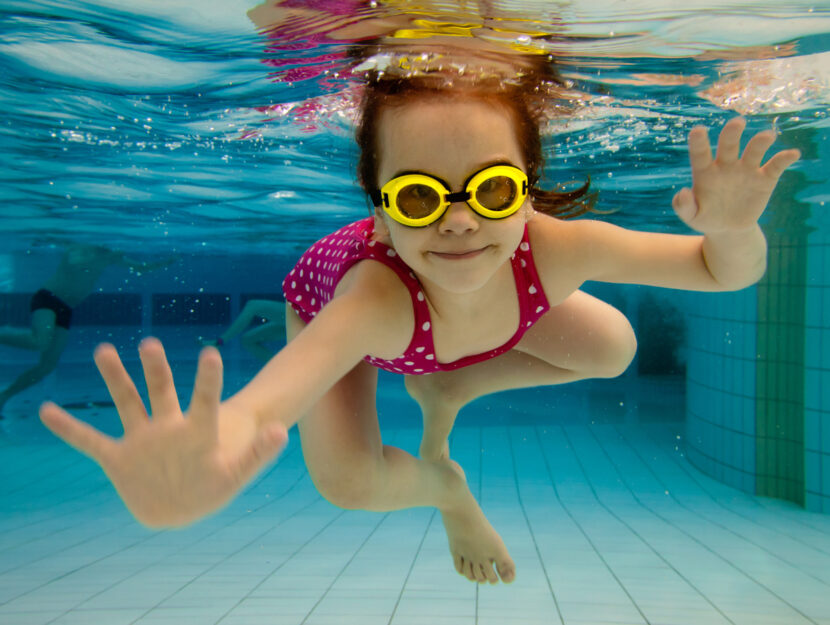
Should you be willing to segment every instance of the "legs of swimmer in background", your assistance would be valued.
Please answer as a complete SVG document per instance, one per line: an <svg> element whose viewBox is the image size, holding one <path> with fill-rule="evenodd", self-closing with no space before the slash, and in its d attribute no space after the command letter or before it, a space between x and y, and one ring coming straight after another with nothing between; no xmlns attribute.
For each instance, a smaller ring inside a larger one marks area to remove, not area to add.
<svg viewBox="0 0 830 625"><path fill-rule="evenodd" d="M424 506L436 507L441 511L457 570L474 581L495 583L500 578L508 583L514 579L514 565L501 539L489 523L468 488L460 467L448 460L432 461L417 458L402 450L382 443L376 407L377 369L362 361L335 385L298 423L305 462L317 489L328 500L341 508L385 511ZM289 342L305 326L290 306L286 305L286 327Z"/></svg>
<svg viewBox="0 0 830 625"><path fill-rule="evenodd" d="M406 376L406 389L422 408L424 431L420 451L422 459L449 458L448 438L459 410L473 399L498 391L537 386L560 384L588 378L615 377L624 372L633 358L636 348L636 339L628 320L615 308L581 291L577 291L563 302L546 313L523 337L513 350L496 358L457 370L420 376Z"/></svg>
<svg viewBox="0 0 830 625"><path fill-rule="evenodd" d="M224 333L220 337L224 344L242 333L241 341L244 348L258 359L267 362L274 355L275 350L267 347L265 343L282 340L285 330L284 322L285 310L285 303L277 301L256 299L247 301L241 312ZM258 318L264 318L268 321L248 330L251 323ZM203 344L217 345L217 341L203 341Z"/></svg>
<svg viewBox="0 0 830 625"><path fill-rule="evenodd" d="M280 322L269 319L266 323L259 325L244 333L241 338L242 345L248 352L261 361L266 362L277 352L276 348L267 346L266 344L281 340L285 335L285 328L280 317ZM281 308L285 305L278 303Z"/></svg>
<svg viewBox="0 0 830 625"><path fill-rule="evenodd" d="M39 362L18 376L9 386L0 393L0 412L5 403L13 396L42 380L57 366L60 356L66 347L69 331L65 328L55 325L55 313L49 309L38 309L32 312L32 323L31 328L27 329L9 327L0 329L0 344L27 350L40 352Z"/></svg>

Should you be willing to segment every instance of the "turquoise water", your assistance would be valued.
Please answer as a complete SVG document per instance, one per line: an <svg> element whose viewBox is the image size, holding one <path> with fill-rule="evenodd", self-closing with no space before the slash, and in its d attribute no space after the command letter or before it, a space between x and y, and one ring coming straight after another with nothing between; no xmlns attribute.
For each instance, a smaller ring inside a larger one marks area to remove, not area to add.
<svg viewBox="0 0 830 625"><path fill-rule="evenodd" d="M714 129L736 114L747 116L749 132L775 127L779 148L798 147L805 156L786 176L763 221L771 244L768 281L736 294L704 295L590 283L585 288L624 311L639 334L639 357L623 377L482 398L462 412L451 445L474 493L511 548L520 576L511 587L475 587L453 571L439 517L427 508L384 515L336 509L317 495L304 469L296 435L283 456L225 511L184 531L151 532L134 522L95 465L52 439L35 418L37 404L48 396L114 436L120 427L90 358L94 345L104 339L118 346L131 373L140 374L134 347L147 334L164 340L182 397L190 392L199 337L216 337L251 297L278 297L281 279L306 246L336 227L369 214L354 178L357 152L350 134L355 85L346 55L351 42L321 38L319 33L401 19L395 3L357 3L347 12L322 3L285 3L276 23L253 12L257 2L4 2L0 8L0 173L0 325L27 326L29 297L49 277L68 244L104 244L145 262L170 257L170 265L150 273L110 267L79 309L58 369L5 405L0 431L0 622L7 623L488 623L689 623L830 623L830 336L830 220L827 216L830 82L830 4L721 3L575 2L424 3L426 17L480 38L551 57L565 81L574 109L545 129L546 182L592 179L607 221L637 229L686 233L669 204L675 191L690 182L685 136L698 123ZM416 452L421 418L397 377L383 374L379 399L384 441ZM224 350L227 393L241 387L260 366L236 341ZM0 345L0 388L34 361L31 353Z"/></svg>

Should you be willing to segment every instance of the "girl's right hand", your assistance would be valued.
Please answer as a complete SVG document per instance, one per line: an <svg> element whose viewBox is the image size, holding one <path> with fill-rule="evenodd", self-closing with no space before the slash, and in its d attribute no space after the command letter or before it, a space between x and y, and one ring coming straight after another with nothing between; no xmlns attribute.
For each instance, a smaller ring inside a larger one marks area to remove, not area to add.
<svg viewBox="0 0 830 625"><path fill-rule="evenodd" d="M229 402L221 403L222 363L218 350L209 347L201 351L190 407L185 415L180 408L170 369L160 342L155 339L144 339L139 350L149 394L152 416L148 414L136 388L112 345L102 344L95 351L95 362L108 387L124 427L124 437L115 439L76 419L52 402L43 403L40 410L41 421L57 436L100 464L128 508L138 521L150 527L180 526L197 520L222 507L269 462L274 459L287 441L286 427L278 423L260 426L254 416Z"/></svg>

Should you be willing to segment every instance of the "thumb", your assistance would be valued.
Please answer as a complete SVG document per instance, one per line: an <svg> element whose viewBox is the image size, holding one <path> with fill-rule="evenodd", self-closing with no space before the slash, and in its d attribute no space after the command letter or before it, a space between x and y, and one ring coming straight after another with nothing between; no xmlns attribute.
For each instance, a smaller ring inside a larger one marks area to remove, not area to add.
<svg viewBox="0 0 830 625"><path fill-rule="evenodd" d="M234 477L238 483L244 484L251 480L261 469L275 458L283 449L287 443L288 435L285 426L280 423L276 423L266 426L261 430L249 449L238 459L234 472Z"/></svg>
<svg viewBox="0 0 830 625"><path fill-rule="evenodd" d="M693 193L690 188L684 187L674 197L672 201L673 208L678 217L686 224L693 228L693 223L698 212L698 206Z"/></svg>

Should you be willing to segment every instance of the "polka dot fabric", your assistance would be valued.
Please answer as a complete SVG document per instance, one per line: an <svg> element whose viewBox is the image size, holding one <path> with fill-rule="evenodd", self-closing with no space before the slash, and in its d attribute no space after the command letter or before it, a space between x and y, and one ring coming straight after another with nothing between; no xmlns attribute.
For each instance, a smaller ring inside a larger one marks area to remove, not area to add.
<svg viewBox="0 0 830 625"><path fill-rule="evenodd" d="M518 331L503 345L485 353L473 355L448 363L438 362L435 357L429 309L419 281L413 272L397 255L393 249L380 242L371 241L374 219L370 217L348 225L323 238L307 250L283 282L283 289L286 299L304 322L309 323L323 307L331 300L338 282L350 267L362 260L373 259L393 269L407 287L412 298L415 321L415 329L408 348L402 356L393 360L384 360L367 356L365 360L375 366L394 373L417 375L456 369L489 359L504 353L516 345L523 335L550 307L541 285L533 260L526 228L522 241L511 259L511 263L519 297L520 321Z"/></svg>

